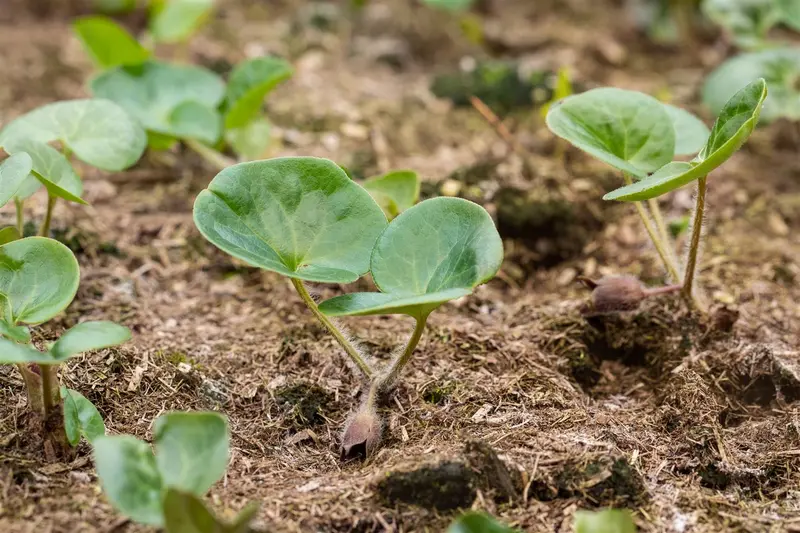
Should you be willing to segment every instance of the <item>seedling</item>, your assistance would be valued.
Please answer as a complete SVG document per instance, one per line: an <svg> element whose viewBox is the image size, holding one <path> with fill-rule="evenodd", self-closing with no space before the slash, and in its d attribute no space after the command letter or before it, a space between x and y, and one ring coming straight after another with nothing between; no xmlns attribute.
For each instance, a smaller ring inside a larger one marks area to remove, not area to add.
<svg viewBox="0 0 800 533"><path fill-rule="evenodd" d="M344 455L358 449L370 454L379 441L381 423L374 411L378 393L389 389L406 365L422 335L428 315L449 300L466 296L478 285L494 277L503 258L502 242L487 212L477 205L457 198L432 198L408 209L388 224L380 207L361 186L350 180L341 168L328 160L302 157L276 159L239 164L222 171L198 197L194 207L194 220L201 233L220 249L252 265L287 276L313 314L331 332L363 376L369 390L362 408L356 413L343 438ZM386 368L378 369L333 322L330 317L374 314L407 314L418 323L407 345ZM303 282L352 283L369 271L381 292L345 294L317 305Z"/></svg>
<svg viewBox="0 0 800 533"><path fill-rule="evenodd" d="M725 62L709 75L704 84L702 96L704 103L717 115L739 87L746 85L750 80L761 77L765 79L769 87L769 95L766 100L761 115L761 122L769 123L782 118L795 122L800 122L800 50L793 48L782 48L759 52L742 54L734 57Z"/></svg>
<svg viewBox="0 0 800 533"><path fill-rule="evenodd" d="M244 61L234 68L227 84L215 73L202 67L165 63L152 59L152 52L141 44L121 26L106 17L94 16L80 19L74 23L74 29L88 53L102 72L90 81L90 89L95 96L111 100L129 112L147 131L149 148L156 150L167 150L180 141L216 167L223 169L234 162L215 149L227 145L243 159L262 157L270 141L271 128L262 111L262 103L269 92L292 75L291 66L281 58L261 57ZM191 4L212 4L206 1L171 0L161 10L165 17L174 9Z"/></svg>
<svg viewBox="0 0 800 533"><path fill-rule="evenodd" d="M728 33L737 46L749 50L765 48L769 46L768 37L770 30L779 24L783 24L796 30L800 31L800 5L794 0L704 0L702 7L705 14Z"/></svg>
<svg viewBox="0 0 800 533"><path fill-rule="evenodd" d="M12 156L3 162L0 168L0 182L3 186L0 196L0 206L13 198L17 209L17 230L22 236L24 201L44 185L48 193L48 207L40 232L44 236L48 235L54 206L59 198L76 203L87 204L82 198L83 186L69 159L72 156L94 167L109 171L120 171L136 163L145 149L146 139L144 131L123 109L111 101L99 99L83 99L52 103L32 111L14 120L0 131L0 147ZM56 143L61 147L59 151L48 143ZM19 178L27 168L25 177Z"/></svg>
<svg viewBox="0 0 800 533"><path fill-rule="evenodd" d="M736 152L748 138L758 120L767 92L766 82L760 78L739 91L727 102L709 134L703 124L694 116L678 108L667 106L644 94L616 89L597 89L565 99L548 113L547 122L552 131L572 144L621 171L627 185L603 196L607 200L634 201L649 236L674 283L682 283L683 294L700 310L704 307L693 293L694 275L705 206L706 177ZM695 210L690 248L683 273L678 269L673 245L655 198L694 181L698 182L697 206ZM690 162L672 161L674 156L691 154L700 151ZM650 214L640 202L647 200Z"/></svg>
<svg viewBox="0 0 800 533"><path fill-rule="evenodd" d="M184 44L210 19L214 6L214 0L139 0L139 4L146 7L149 15L147 39L162 43L175 43ZM105 14L118 14L133 11L137 6L137 0L93 0L93 6L95 10Z"/></svg>
<svg viewBox="0 0 800 533"><path fill-rule="evenodd" d="M103 491L110 502L119 512L137 523L163 528L168 533L247 533L258 511L258 505L247 505L231 523L219 518L205 505L202 499L209 489L224 475L229 459L229 431L226 417L213 412L171 412L159 416L153 423L153 450L149 444L130 435L100 436L93 443L94 462Z"/></svg>
<svg viewBox="0 0 800 533"><path fill-rule="evenodd" d="M83 435L90 441L104 432L102 419L94 406L76 391L59 387L57 373L58 365L81 353L120 344L130 339L130 330L111 322L84 322L68 330L43 352L32 346L29 327L48 321L68 306L75 296L79 281L78 263L71 251L61 243L44 237L31 237L10 242L0 246L0 364L14 364L25 381L29 408L43 418L45 450L65 454L69 445L75 446Z"/></svg>
<svg viewBox="0 0 800 533"><path fill-rule="evenodd" d="M390 220L411 207L419 200L420 182L416 173L412 171L393 171L381 176L372 177L364 181L363 186L381 207L386 215Z"/></svg>

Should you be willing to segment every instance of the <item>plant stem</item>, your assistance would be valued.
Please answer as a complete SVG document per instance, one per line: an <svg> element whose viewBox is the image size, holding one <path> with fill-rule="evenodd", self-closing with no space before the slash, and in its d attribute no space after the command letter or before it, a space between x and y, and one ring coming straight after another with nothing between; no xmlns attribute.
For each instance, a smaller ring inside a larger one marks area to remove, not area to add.
<svg viewBox="0 0 800 533"><path fill-rule="evenodd" d="M55 408L53 385L55 378L53 365L45 365L43 364L39 366L41 370L43 403L44 413L44 419L47 420Z"/></svg>
<svg viewBox="0 0 800 533"><path fill-rule="evenodd" d="M186 146L198 154L206 161L217 169L222 170L233 165L237 162L216 150L199 141L192 139L184 139L183 141Z"/></svg>
<svg viewBox="0 0 800 533"><path fill-rule="evenodd" d="M47 209L43 223L40 229L39 235L46 237L49 235L53 210L58 198L52 195L48 195L48 202Z"/></svg>
<svg viewBox="0 0 800 533"><path fill-rule="evenodd" d="M41 415L43 410L42 386L41 381L41 376L31 371L25 363L19 363L15 365L23 378L25 385L27 394L29 410L34 411Z"/></svg>
<svg viewBox="0 0 800 533"><path fill-rule="evenodd" d="M672 241L667 229L660 207L656 198L652 198L648 200L648 206L651 213L662 242L667 246L671 256L674 258L674 250L672 246Z"/></svg>
<svg viewBox="0 0 800 533"><path fill-rule="evenodd" d="M426 325L427 315L417 318L415 329L404 350L392 364L387 373L375 384L381 389L391 385L398 377L403 368L410 359L422 335Z"/></svg>
<svg viewBox="0 0 800 533"><path fill-rule="evenodd" d="M634 202L638 213L652 242L662 261L670 277L675 281L680 281L680 275L674 261L671 253L669 252L667 243L663 242L653 224L645 208L641 202ZM626 173L622 173L626 184L632 183L632 178Z"/></svg>
<svg viewBox="0 0 800 533"><path fill-rule="evenodd" d="M646 287L645 292L648 297L653 296L673 293L682 291L683 286L680 284L674 284L672 285L663 286L659 287L647 288Z"/></svg>
<svg viewBox="0 0 800 533"><path fill-rule="evenodd" d="M292 283L307 306L316 317L336 339L354 363L369 380L374 375L370 366L355 348L345 337L342 333L319 309L316 303L308 292L302 281L291 277Z"/></svg>
<svg viewBox="0 0 800 533"><path fill-rule="evenodd" d="M20 238L24 238L24 201L17 197L15 197L16 219L17 228Z"/></svg>
<svg viewBox="0 0 800 533"><path fill-rule="evenodd" d="M702 228L705 207L706 185L706 177L698 179L698 185L696 201L696 206L693 218L693 226L683 285L683 293L687 299L693 299L693 285L695 274L697 258Z"/></svg>

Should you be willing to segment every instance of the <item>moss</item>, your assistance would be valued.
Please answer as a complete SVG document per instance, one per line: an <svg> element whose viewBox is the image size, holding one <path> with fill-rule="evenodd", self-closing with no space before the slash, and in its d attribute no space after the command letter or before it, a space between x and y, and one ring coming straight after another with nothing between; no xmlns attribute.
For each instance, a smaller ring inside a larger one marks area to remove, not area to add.
<svg viewBox="0 0 800 533"><path fill-rule="evenodd" d="M473 473L463 462L447 461L433 466L427 466L408 472L391 472L377 484L376 491L380 499L388 506L394 506L399 503L411 504L430 509L445 510L450 510L469 507L477 496L477 492L473 485L474 479Z"/></svg>
<svg viewBox="0 0 800 533"><path fill-rule="evenodd" d="M326 417L325 413L329 406L335 402L332 394L318 386L312 384L298 383L279 388L275 394L276 403L283 408L284 417L297 429L315 426L324 422Z"/></svg>
<svg viewBox="0 0 800 533"><path fill-rule="evenodd" d="M424 401L436 405L443 403L452 393L456 389L456 384L448 381L449 382L440 382L429 384L424 390L422 394Z"/></svg>

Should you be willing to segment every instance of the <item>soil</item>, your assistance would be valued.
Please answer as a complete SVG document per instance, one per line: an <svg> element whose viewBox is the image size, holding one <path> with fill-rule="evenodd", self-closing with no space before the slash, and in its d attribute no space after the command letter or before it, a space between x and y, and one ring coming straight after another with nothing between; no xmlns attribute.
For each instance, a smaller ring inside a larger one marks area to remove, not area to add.
<svg viewBox="0 0 800 533"><path fill-rule="evenodd" d="M359 402L360 386L332 338L319 327L285 278L235 262L202 239L190 219L193 199L216 172L184 149L144 159L135 169L111 176L83 168L89 208L60 204L54 216L55 234L74 249L83 268L80 292L63 316L36 330L36 342L44 342L83 319L119 320L135 332L126 345L74 358L61 371L61 380L97 404L110 431L150 439L152 420L166 410L215 409L228 415L233 433L229 473L209 493L212 506L231 515L250 501L260 501L259 531L443 531L460 508L484 509L526 532L568 532L575 509L614 506L631 508L641 532L800 532L800 148L789 124L760 128L748 145L709 179L707 226L699 282L716 314L702 321L675 295L654 299L630 314L585 318L579 313L589 295L576 278L629 273L654 286L665 279L631 205L602 203L598 198L619 183L610 170L569 148L562 159L532 104L501 113L521 150L512 150L476 111L435 98L428 89L434 77L488 54L550 73L566 65L581 86L612 85L663 94L699 113L698 90L704 75L733 51L715 34L688 45L654 45L636 29L622 0L500 1L483 16L487 45L484 50L463 38L457 20L404 0L376 0L359 15L349 16L344 2L221 0L218 16L189 46L192 60L224 72L246 55L275 53L293 60L296 76L272 95L267 108L277 136L271 155L314 155L332 158L360 177L402 167L419 171L427 196L446 190L483 202L506 237L506 260L497 279L433 314L414 360L383 407L384 441L373 457L340 462L339 441L343 424ZM26 400L21 379L12 368L1 368L0 384L0 532L146 532L114 512L99 489L86 443L65 462L48 463L26 428ZM70 31L70 18L87 10L78 2L6 0L0 14L0 123L52 100L83 97L91 67ZM376 360L385 360L410 334L412 324L399 317L368 317L343 321ZM661 199L668 218L678 220L692 208L689 186ZM27 218L39 221L46 203L39 195L27 205ZM342 287L316 286L321 298L338 294ZM0 222L12 223L13 211L3 209Z"/></svg>

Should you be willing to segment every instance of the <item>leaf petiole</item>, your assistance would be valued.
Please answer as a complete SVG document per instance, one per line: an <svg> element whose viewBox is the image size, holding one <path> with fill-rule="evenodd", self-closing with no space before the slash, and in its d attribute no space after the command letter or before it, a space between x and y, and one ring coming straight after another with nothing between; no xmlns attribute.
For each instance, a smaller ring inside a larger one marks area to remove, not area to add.
<svg viewBox="0 0 800 533"><path fill-rule="evenodd" d="M216 150L201 142L194 139L185 138L183 141L185 145L196 153L207 162L219 170L222 170L237 163L235 161Z"/></svg>
<svg viewBox="0 0 800 533"><path fill-rule="evenodd" d="M44 220L42 225L40 229L39 235L45 237L49 236L50 229L53 210L58 199L58 197L52 195L48 195L48 203L46 212Z"/></svg>
<svg viewBox="0 0 800 533"><path fill-rule="evenodd" d="M428 315L428 313L417 318L415 328L404 350L390 366L387 373L379 379L378 388L384 389L392 385L399 376L402 370L411 358L412 355L421 338L425 328Z"/></svg>
<svg viewBox="0 0 800 533"><path fill-rule="evenodd" d="M16 220L17 228L20 238L24 238L24 200L23 200L15 196Z"/></svg>
<svg viewBox="0 0 800 533"><path fill-rule="evenodd" d="M346 338L342 332L321 312L301 280L292 277L291 279L293 285L304 302L314 315L326 328L332 334L354 363L361 371L367 379L372 379L373 373L371 368L358 351Z"/></svg>
<svg viewBox="0 0 800 533"><path fill-rule="evenodd" d="M707 177L703 177L698 179L698 185L696 201L696 206L694 214L692 227L693 227L686 267L686 272L683 284L683 293L686 298L694 301L696 306L703 312L704 308L698 304L693 292L693 284L696 267L700 238L702 233L702 229L705 206L705 200L707 185Z"/></svg>

